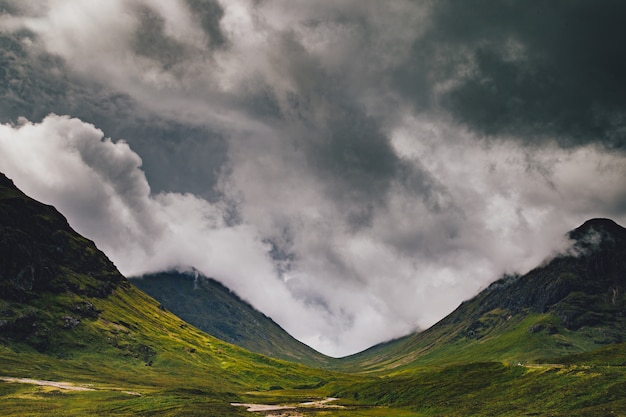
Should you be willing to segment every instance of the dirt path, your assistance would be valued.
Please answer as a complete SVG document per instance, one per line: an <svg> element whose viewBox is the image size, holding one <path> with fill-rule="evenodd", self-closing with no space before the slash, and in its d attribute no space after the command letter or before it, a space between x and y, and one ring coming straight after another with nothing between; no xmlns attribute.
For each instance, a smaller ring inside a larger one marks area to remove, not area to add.
<svg viewBox="0 0 626 417"><path fill-rule="evenodd" d="M329 397L325 399L316 401L300 403L299 406L303 407L320 408L333 408L342 407L340 406L333 405L329 406L325 404L338 400L338 398Z"/></svg>
<svg viewBox="0 0 626 417"><path fill-rule="evenodd" d="M15 383L32 384L34 385L55 387L61 389L75 391L90 391L101 390L118 391L128 395L141 396L138 392L126 390L122 388L101 388L90 386L90 384L84 385L77 385L67 382L62 382L27 378L7 377L0 377L0 381Z"/></svg>
<svg viewBox="0 0 626 417"><path fill-rule="evenodd" d="M329 408L343 408L342 406L334 405L327 405L331 402L337 400L337 398L329 398L331 397L325 399L316 401L298 403L297 405L272 405L262 404L240 403L231 403L232 406L242 407L246 407L248 412L266 412L273 411L294 410L298 408L310 408L314 409ZM287 414L269 414L265 417L299 417L301 416L289 413Z"/></svg>
<svg viewBox="0 0 626 417"><path fill-rule="evenodd" d="M269 405L261 404L239 403L231 403L232 406L243 407L247 407L247 411L251 412L272 411L286 410L290 409L294 409L297 407L293 406Z"/></svg>
<svg viewBox="0 0 626 417"><path fill-rule="evenodd" d="M83 386L75 385L71 383L67 382L60 382L44 380L39 380L27 378L4 377L0 377L1 381L17 383L21 383L38 385L43 386L50 386L62 389L76 391L93 391L96 389Z"/></svg>

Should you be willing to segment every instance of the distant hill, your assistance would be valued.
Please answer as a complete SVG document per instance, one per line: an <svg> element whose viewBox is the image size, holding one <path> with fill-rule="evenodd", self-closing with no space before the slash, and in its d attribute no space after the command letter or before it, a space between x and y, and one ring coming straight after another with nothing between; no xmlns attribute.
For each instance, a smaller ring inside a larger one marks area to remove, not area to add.
<svg viewBox="0 0 626 417"><path fill-rule="evenodd" d="M475 297L461 304L455 311L427 330L376 346L342 360L341 368L377 371L429 364L457 363L476 361L494 361L529 362L590 351L608 345L626 342L626 229L609 219L592 219L568 234L574 243L568 253L560 255L523 276L507 276L495 282Z"/></svg>
<svg viewBox="0 0 626 417"><path fill-rule="evenodd" d="M204 276L195 270L188 272L164 272L131 279L132 284L156 299L167 309L194 326L222 340L235 344L251 351L273 357L319 367L327 366L334 360L296 340L270 318L264 315L216 280Z"/></svg>

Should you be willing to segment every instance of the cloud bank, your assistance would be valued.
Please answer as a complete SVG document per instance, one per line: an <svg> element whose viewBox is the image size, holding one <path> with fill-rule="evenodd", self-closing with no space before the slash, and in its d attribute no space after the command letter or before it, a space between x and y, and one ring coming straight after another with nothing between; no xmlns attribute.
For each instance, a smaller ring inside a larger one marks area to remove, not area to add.
<svg viewBox="0 0 626 417"><path fill-rule="evenodd" d="M533 2L291 1L59 1L0 1L0 59L5 69L0 79L0 168L27 193L58 208L79 232L94 240L126 275L190 265L226 284L305 343L333 356L347 354L434 323L503 273L527 271L564 246L563 234L591 217L609 217L626 224L625 81L621 1L564 1L541 7Z"/></svg>

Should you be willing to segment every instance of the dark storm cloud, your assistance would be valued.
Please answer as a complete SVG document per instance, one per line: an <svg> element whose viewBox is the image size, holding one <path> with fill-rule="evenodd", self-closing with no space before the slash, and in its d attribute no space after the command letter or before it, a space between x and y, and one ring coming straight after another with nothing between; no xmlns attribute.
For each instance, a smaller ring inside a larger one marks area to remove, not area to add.
<svg viewBox="0 0 626 417"><path fill-rule="evenodd" d="M286 105L280 108L274 95L266 94L250 111L256 117L266 115L270 108L272 119L288 126L286 138L303 151L311 173L320 179L329 200L336 204L346 224L354 231L370 225L375 212L385 206L388 192L393 185L399 184L420 199L427 200L435 193L436 181L418 165L408 164L399 157L393 148L388 134L382 124L382 120L368 115L367 110L360 101L359 92L352 89L352 73L327 68L320 58L306 50L303 39L290 30L278 36L277 47L282 53L277 58L277 63L293 82L294 88L286 94ZM367 35L367 28L361 20L349 20L345 15L327 17ZM317 26L307 21L306 27ZM266 92L271 91L270 87L260 90Z"/></svg>
<svg viewBox="0 0 626 417"><path fill-rule="evenodd" d="M224 11L220 4L213 0L186 0L186 3L200 23L207 36L208 45L212 47L224 47L227 43L227 38L222 32L219 23L224 14Z"/></svg>
<svg viewBox="0 0 626 417"><path fill-rule="evenodd" d="M389 139L382 131L378 121L368 116L349 96L350 92L345 87L346 81L338 74L334 74L323 68L319 60L309 54L292 32L280 35L280 48L283 52L278 65L283 65L296 87L286 95L287 105L280 109L270 89L261 89L262 95L253 101L250 113L257 117L269 116L288 127L288 141L303 151L312 173L320 178L325 185L328 197L344 209L347 222L357 228L368 223L375 206L383 203L386 192L395 175L400 162L390 146Z"/></svg>
<svg viewBox="0 0 626 417"><path fill-rule="evenodd" d="M132 147L142 156L144 170L154 193L166 191L190 192L208 199L212 201L219 196L215 189L222 165L227 161L227 143L222 134L204 126L185 125L178 122L151 117L152 118L129 120L127 124L114 126L115 122L109 119L97 126L111 126L105 131L110 132L116 137L127 138Z"/></svg>
<svg viewBox="0 0 626 417"><path fill-rule="evenodd" d="M395 177L401 163L390 146L389 140L381 131L377 123L359 111L348 106L333 105L323 130L319 128L304 141L308 157L317 174L327 186L327 190L331 199L346 207L349 223L355 227L368 224L375 206L384 204L386 193Z"/></svg>
<svg viewBox="0 0 626 417"><path fill-rule="evenodd" d="M132 49L137 55L156 60L162 65L164 71L173 70L175 66L179 65L183 66L190 59L209 54L211 50L227 46L227 37L221 32L220 21L225 13L219 4L213 0L186 0L185 3L191 13L191 18L195 20L204 33L206 49L192 48L184 42L178 40L168 34L166 28L166 20L162 13L151 7L149 3L139 5L132 10L134 17L138 22L132 42Z"/></svg>
<svg viewBox="0 0 626 417"><path fill-rule="evenodd" d="M15 122L19 116L32 120L40 120L50 113L73 115L102 129L107 136L126 139L142 156L144 168L154 192L175 190L194 193L211 199L215 197L214 185L217 181L220 167L226 159L227 147L222 135L205 126L184 124L174 120L155 115L144 108L127 94L108 87L101 83L78 76L69 69L62 58L30 46L37 41L37 36L28 30L15 33L0 33L0 123ZM170 53L157 52L158 59L165 65ZM149 55L150 50L141 49Z"/></svg>
<svg viewBox="0 0 626 417"><path fill-rule="evenodd" d="M611 148L624 149L626 132L626 45L623 41L626 37L626 2L607 0L598 1L566 0L549 2L535 1L448 1L435 3L426 34L417 39L407 62L396 70L395 82L419 110L432 104L433 94L429 87L436 83L452 82L452 86L440 97L441 104L460 122L485 135L511 135L528 142L537 142L544 138L556 138L562 146L575 146L597 141Z"/></svg>
<svg viewBox="0 0 626 417"><path fill-rule="evenodd" d="M4 1L0 1L0 14L5 13L13 14L17 14L20 10L10 1L2 0Z"/></svg>
<svg viewBox="0 0 626 417"><path fill-rule="evenodd" d="M139 25L136 31L132 44L133 49L136 54L157 60L162 65L164 70L168 70L182 61L185 57L186 53L184 44L166 35L164 31L165 27L165 20L159 13L147 6L140 6L137 10L136 16L139 21Z"/></svg>
<svg viewBox="0 0 626 417"><path fill-rule="evenodd" d="M63 64L60 58L47 54L43 54L34 59L29 54L25 45L30 44L35 35L28 31L24 30L16 33L0 33L0 63L2 69L0 73L0 94L2 98L0 102L0 112L3 122L15 120L20 116L30 118L39 119L47 114L46 108L63 98L72 95L67 89L72 86L62 74Z"/></svg>

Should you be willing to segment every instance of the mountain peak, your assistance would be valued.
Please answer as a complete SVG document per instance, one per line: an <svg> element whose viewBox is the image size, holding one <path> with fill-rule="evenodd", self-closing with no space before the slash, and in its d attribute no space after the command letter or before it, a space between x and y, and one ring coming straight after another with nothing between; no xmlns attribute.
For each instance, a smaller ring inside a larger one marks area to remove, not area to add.
<svg viewBox="0 0 626 417"><path fill-rule="evenodd" d="M577 228L568 233L568 237L575 242L574 247L575 251L578 255L589 254L589 251L606 250L610 251L614 248L624 247L626 243L626 229L610 219L602 218L595 218L587 221Z"/></svg>
<svg viewBox="0 0 626 417"><path fill-rule="evenodd" d="M4 187L16 189L16 188L12 180L10 179L4 174L0 172L0 187Z"/></svg>
<svg viewBox="0 0 626 417"><path fill-rule="evenodd" d="M604 233L612 235L626 235L626 229L610 219L604 218L594 218L587 221L577 228L569 233L570 237L577 240L593 231L600 233Z"/></svg>

